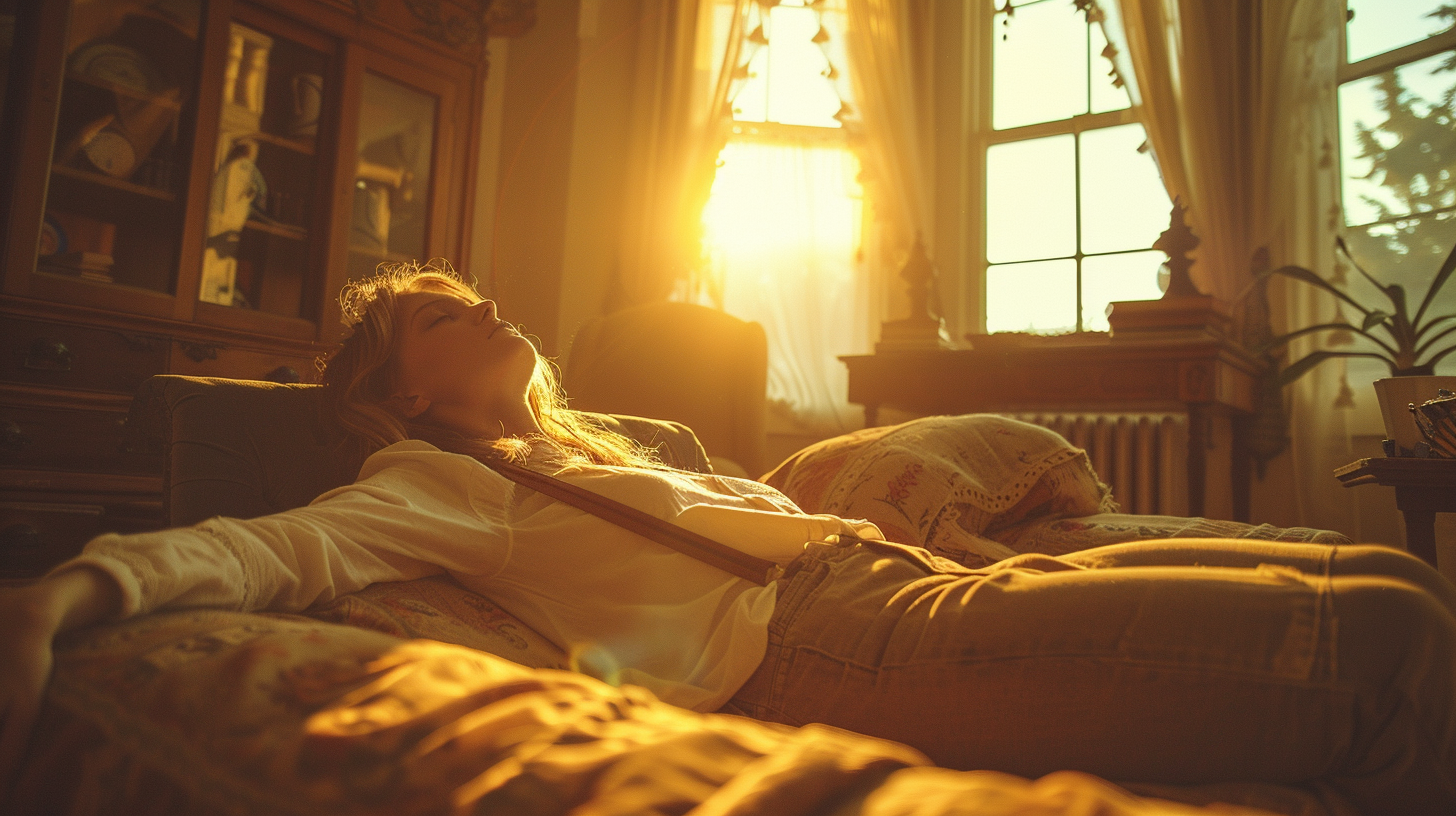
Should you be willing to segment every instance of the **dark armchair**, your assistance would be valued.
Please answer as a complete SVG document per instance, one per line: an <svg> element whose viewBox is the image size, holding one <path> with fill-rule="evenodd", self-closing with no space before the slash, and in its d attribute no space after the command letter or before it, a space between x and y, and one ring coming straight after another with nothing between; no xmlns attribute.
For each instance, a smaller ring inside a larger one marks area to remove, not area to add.
<svg viewBox="0 0 1456 816"><path fill-rule="evenodd" d="M322 492L353 481L355 475L334 454L334 438L321 421L319 402L322 386L280 384L258 381L159 375L145 382L134 400L130 423L161 450L164 469L164 513L169 526L189 525L217 515L249 519L304 505ZM598 415L599 422L658 450L670 466L709 472L707 457L692 431L679 423L625 416Z"/></svg>

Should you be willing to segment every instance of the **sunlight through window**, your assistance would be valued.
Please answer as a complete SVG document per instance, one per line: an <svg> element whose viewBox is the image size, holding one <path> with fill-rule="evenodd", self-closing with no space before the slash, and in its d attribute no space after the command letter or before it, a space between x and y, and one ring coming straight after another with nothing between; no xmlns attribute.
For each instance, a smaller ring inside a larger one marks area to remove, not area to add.
<svg viewBox="0 0 1456 816"><path fill-rule="evenodd" d="M1456 241L1456 64L1448 33L1456 22L1456 6L1441 0L1348 0L1349 17L1345 28L1346 58L1340 69L1339 105L1341 190L1346 239L1354 259L1386 283L1404 287L1411 310L1415 309L1439 266ZM1347 377L1353 386L1387 376L1389 371L1376 360L1347 359ZM1362 302L1379 302L1383 297L1372 284L1351 270L1346 276L1345 290ZM1456 312L1456 288L1447 285L1429 308L1434 313ZM1456 373L1455 354L1439 363L1438 374Z"/></svg>
<svg viewBox="0 0 1456 816"><path fill-rule="evenodd" d="M1103 51L1107 44L1099 23L1090 23L1070 0L1025 0L1012 3L1009 15L1003 3L986 3L993 22L991 108L994 130L985 153L986 330L1046 333L1107 330L1107 307L1113 301L1151 299L1161 296L1158 273L1164 255L1149 249L1167 225L1171 204L1145 143L1146 133L1132 115L1127 91L1114 83Z"/></svg>
<svg viewBox="0 0 1456 816"><path fill-rule="evenodd" d="M858 260L862 207L858 159L847 147L841 123L835 118L842 106L830 73L848 66L831 66L825 45L843 34L836 26L837 3L787 0L760 12L761 27L748 41L759 44L747 63L747 74L733 99L734 132L719 158L719 166L703 219L712 290L703 299L731 314L763 325L769 346L768 396L775 416L801 426L840 432L852 412L845 401L846 375L836 356L866 351L865 328L855 318L863 295Z"/></svg>

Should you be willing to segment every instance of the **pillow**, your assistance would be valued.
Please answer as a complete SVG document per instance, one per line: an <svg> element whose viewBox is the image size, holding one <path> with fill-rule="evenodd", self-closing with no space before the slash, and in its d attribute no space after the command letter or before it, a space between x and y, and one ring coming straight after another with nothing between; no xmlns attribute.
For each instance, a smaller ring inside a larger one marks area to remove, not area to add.
<svg viewBox="0 0 1456 816"><path fill-rule="evenodd" d="M1001 532L1025 520L1077 517L1116 509L1107 486L1096 478L1086 454L1049 429L996 415L975 414L924 418L893 426L869 428L814 444L796 453L763 479L786 494L808 513L827 513L874 522L890 540L924 547L934 553L971 567L985 566L1018 553L996 539Z"/></svg>
<svg viewBox="0 0 1456 816"><path fill-rule="evenodd" d="M360 627L407 639L421 638L461 645L496 655L528 667L563 669L568 668L568 658L563 650L484 596L466 589L450 577L441 575L407 581L376 584L307 612L310 618Z"/></svg>

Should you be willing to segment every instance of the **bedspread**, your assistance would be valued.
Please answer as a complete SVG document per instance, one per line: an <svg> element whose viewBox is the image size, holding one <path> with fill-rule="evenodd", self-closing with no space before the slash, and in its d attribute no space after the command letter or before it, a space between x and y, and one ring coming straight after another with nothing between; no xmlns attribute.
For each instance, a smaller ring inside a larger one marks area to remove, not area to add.
<svg viewBox="0 0 1456 816"><path fill-rule="evenodd" d="M929 767L923 755L902 745L820 726L793 729L733 716L695 713L672 707L633 687L615 688L579 674L524 666L462 646L415 640L298 616L208 611L160 614L87 631L65 641L25 775L8 812L88 814L572 814L821 814L881 816L1068 814L1189 816L1210 811L1161 799L1145 798L1090 776L1065 771L1033 781L991 772L957 772ZM1224 798L1283 805L1285 812L1321 813L1313 798L1255 787ZM1257 813L1253 809L1220 805L1218 814ZM1184 792L1194 799L1220 798L1208 792Z"/></svg>
<svg viewBox="0 0 1456 816"><path fill-rule="evenodd" d="M430 814L467 813L596 816L635 814L877 816L1130 816L1273 812L1303 816L1347 816L1344 806L1302 789L1241 783L1191 788L1113 783L1070 771L1030 780L993 772L940 770L907 746L820 726L793 729L728 715L694 713L662 703L640 688L611 686L569 671L569 655L502 609L443 576L376 586L300 616L198 610L154 615L71 634L58 645L56 671L19 783L0 812L28 814ZM1339 534L1205 520L1120 515L1081 452L1046 430L993 417L955 417L863 431L808 447L765 478L808 510L871 519L895 540L919 545L973 566L1019 552L1061 553L1099 544L1176 535L1343 541Z"/></svg>

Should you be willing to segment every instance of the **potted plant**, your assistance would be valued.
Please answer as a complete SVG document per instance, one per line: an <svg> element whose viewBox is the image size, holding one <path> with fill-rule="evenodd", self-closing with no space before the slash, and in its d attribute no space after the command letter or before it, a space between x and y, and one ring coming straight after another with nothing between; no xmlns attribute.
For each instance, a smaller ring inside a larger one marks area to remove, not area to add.
<svg viewBox="0 0 1456 816"><path fill-rule="evenodd" d="M1328 359L1342 357L1360 357L1379 359L1388 366L1392 377L1375 381L1388 436L1401 448L1411 449L1420 437L1406 405L1434 397L1438 388L1456 386L1456 377L1433 377L1437 363L1456 350L1456 313L1431 313L1431 307L1437 295L1456 270L1456 248L1446 257L1413 314L1404 288L1397 284L1384 284L1358 264L1342 238L1337 238L1337 248L1390 304L1366 305L1309 269L1288 264L1262 273L1261 277L1280 275L1323 289L1356 310L1360 316L1358 324L1338 321L1308 326L1271 339L1260 351L1281 347L1296 337L1324 331L1347 331L1365 339L1373 348L1362 350L1314 350L1284 368L1277 377L1281 386L1294 381Z"/></svg>

